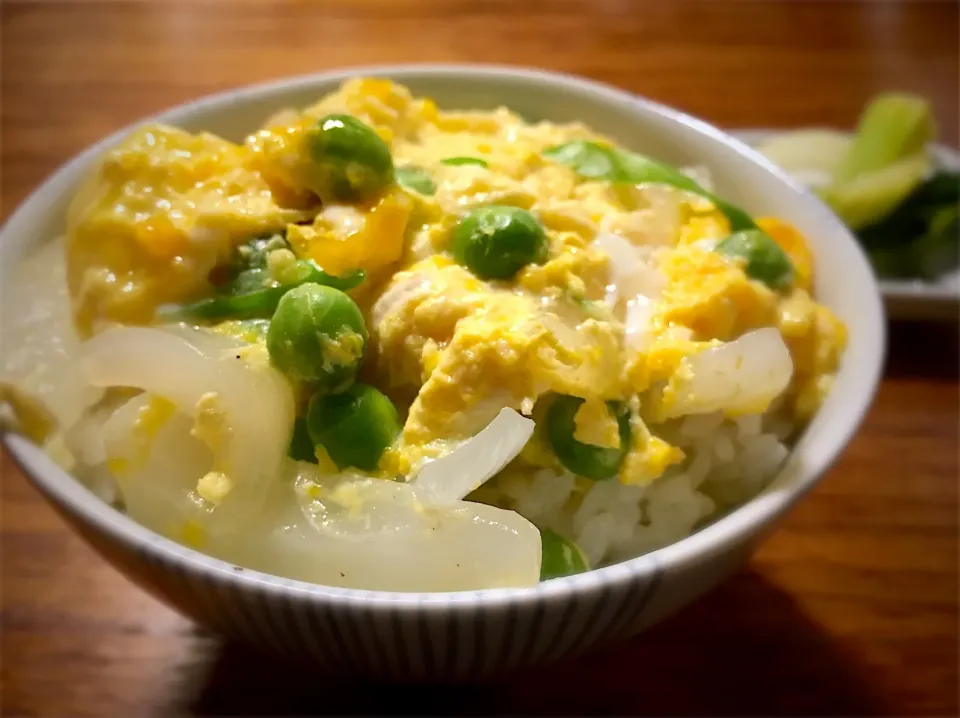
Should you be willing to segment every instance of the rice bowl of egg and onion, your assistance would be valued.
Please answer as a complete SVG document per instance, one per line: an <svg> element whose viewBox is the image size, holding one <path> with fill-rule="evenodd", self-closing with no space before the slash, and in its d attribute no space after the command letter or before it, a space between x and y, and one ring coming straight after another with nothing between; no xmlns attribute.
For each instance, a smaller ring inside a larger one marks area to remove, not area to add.
<svg viewBox="0 0 960 718"><path fill-rule="evenodd" d="M751 216L713 187L724 168L708 161L674 167L631 150L580 121L529 121L509 109L439 104L404 85L402 73L394 82L375 75L344 77L314 101L273 115L239 142L160 121L137 128L91 159L68 212L66 232L28 256L5 285L5 302L32 308L4 319L4 394L20 429L99 497L157 535L230 564L300 582L367 591L428 593L533 587L545 580L627 562L679 542L755 498L781 473L792 447L839 384L850 352L862 356L852 316L820 301L820 243L779 201ZM361 134L376 145L356 150Z"/></svg>

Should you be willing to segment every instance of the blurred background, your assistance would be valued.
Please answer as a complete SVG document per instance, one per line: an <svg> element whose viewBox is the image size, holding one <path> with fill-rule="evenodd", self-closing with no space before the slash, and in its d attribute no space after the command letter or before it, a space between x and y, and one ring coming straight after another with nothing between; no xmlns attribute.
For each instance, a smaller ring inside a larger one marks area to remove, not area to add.
<svg viewBox="0 0 960 718"><path fill-rule="evenodd" d="M651 2L640 0L529 0L520 6L509 0L105 0L6 0L3 4L3 132L20 146L4 148L3 208L6 212L59 163L91 142L144 115L211 92L288 75L359 64L402 62L482 62L534 66L583 75L662 101L727 128L823 125L852 129L864 104L877 92L893 89L914 91L929 98L946 140L956 145L958 120L957 5L951 1L762 0Z"/></svg>
<svg viewBox="0 0 960 718"><path fill-rule="evenodd" d="M938 232L935 256L944 260L943 276L908 276L887 288L897 305L884 384L863 429L840 463L741 573L682 614L627 644L479 689L379 688L338 684L208 635L127 583L72 535L5 458L2 486L2 591L2 713L6 715L223 715L385 712L598 714L956 714L958 670L958 288L949 275L956 246L956 201L946 197L941 224L909 215L910 243ZM865 107L881 92L911 92L934 121L940 146L923 180L955 161L960 119L960 4L952 0L681 0L670 2L611 0L6 0L0 3L0 216L5 218L52 170L89 144L147 114L220 90L276 78L354 65L399 62L482 62L546 68L595 78L684 110L728 130L829 128L854 132ZM906 263L923 264L911 247Z"/></svg>

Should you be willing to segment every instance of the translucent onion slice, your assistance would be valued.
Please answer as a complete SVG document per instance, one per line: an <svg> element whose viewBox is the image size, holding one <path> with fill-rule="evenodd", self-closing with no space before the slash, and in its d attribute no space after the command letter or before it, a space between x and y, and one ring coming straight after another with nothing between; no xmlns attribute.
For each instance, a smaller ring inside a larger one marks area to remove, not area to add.
<svg viewBox="0 0 960 718"><path fill-rule="evenodd" d="M414 486L393 481L320 475L314 465L289 461L290 468L263 513L245 533L229 540L215 539L207 550L223 559L258 570L315 583L374 590L409 591L446 591L529 586L538 583L541 555L539 531L519 514L479 503L456 502L444 507L431 506Z"/></svg>
<svg viewBox="0 0 960 718"><path fill-rule="evenodd" d="M243 528L243 521L258 510L285 457L295 411L292 391L285 379L265 362L259 364L238 359L239 341L203 330L181 327L169 330L124 327L110 329L92 339L81 348L79 359L82 372L89 384L100 387L134 387L169 400L187 417L196 417L201 399L215 393L212 407L223 422L222 440L212 467L228 476L234 487L210 514L205 524L207 530L232 532ZM191 476L194 482L202 477Z"/></svg>
<svg viewBox="0 0 960 718"><path fill-rule="evenodd" d="M607 287L606 302L624 322L626 348L639 351L644 349L648 341L656 301L662 294L665 283L663 275L641 256L639 249L619 235L608 233L599 233L595 240L596 246L610 256L611 283Z"/></svg>
<svg viewBox="0 0 960 718"><path fill-rule="evenodd" d="M193 420L178 411L148 437L136 422L154 398L142 393L117 410L104 427L105 443L111 456L128 464L118 481L128 514L145 526L225 560L268 573L316 583L376 590L415 591L471 590L490 587L533 585L539 576L540 547L538 531L519 514L480 504L461 502L435 507L411 485L348 474L322 475L315 465L286 460L256 513L244 525L244 530L233 534L206 533L208 510L196 499L194 475L202 474L213 460L209 450L189 434Z"/></svg>
<svg viewBox="0 0 960 718"><path fill-rule="evenodd" d="M831 130L810 129L778 133L756 145L756 149L799 181L807 186L817 188L829 185L839 162L847 152L851 143L851 138L844 133Z"/></svg>
<svg viewBox="0 0 960 718"><path fill-rule="evenodd" d="M139 523L157 532L181 541L189 521L204 527L209 513L195 495L197 479L210 469L214 458L208 448L190 434L193 424L192 418L181 412L176 412L156 426L144 427L139 421L155 399L153 395L144 393L132 398L113 413L103 426L103 443L127 513Z"/></svg>
<svg viewBox="0 0 960 718"><path fill-rule="evenodd" d="M661 296L666 279L643 258L640 251L626 239L616 234L599 232L594 241L595 246L610 257L609 263L611 282L607 289L606 301L615 311L625 309L626 304L632 300L642 298L650 302Z"/></svg>
<svg viewBox="0 0 960 718"><path fill-rule="evenodd" d="M774 328L764 328L746 334L735 340L684 359L679 370L664 392L666 418L723 411L731 415L761 413L787 388L793 373L793 363L788 349L779 331Z"/></svg>
<svg viewBox="0 0 960 718"><path fill-rule="evenodd" d="M654 302L648 298L639 295L627 303L626 314L624 319L625 335L625 343L628 348L637 351L643 351L649 343L651 322L654 314Z"/></svg>
<svg viewBox="0 0 960 718"><path fill-rule="evenodd" d="M504 408L483 430L448 454L424 465L411 483L430 504L449 505L460 500L494 476L520 453L532 435L535 426L533 421L508 408Z"/></svg>

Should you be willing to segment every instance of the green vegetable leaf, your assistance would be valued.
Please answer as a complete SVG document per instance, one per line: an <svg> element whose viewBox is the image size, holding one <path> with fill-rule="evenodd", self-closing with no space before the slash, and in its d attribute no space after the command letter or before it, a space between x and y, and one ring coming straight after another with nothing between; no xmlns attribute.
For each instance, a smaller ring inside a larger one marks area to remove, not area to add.
<svg viewBox="0 0 960 718"><path fill-rule="evenodd" d="M246 271L267 268L267 256L271 250L279 248L289 248L283 233L277 233L267 236L255 237L237 246L233 252L230 260L226 266L226 272L229 279L233 280Z"/></svg>
<svg viewBox="0 0 960 718"><path fill-rule="evenodd" d="M928 179L886 217L861 229L856 235L867 250L875 268L880 275L890 277L920 277L933 278L960 264L960 227L957 220L960 215L960 172L940 171Z"/></svg>
<svg viewBox="0 0 960 718"><path fill-rule="evenodd" d="M857 232L858 239L869 250L878 250L892 246L908 244L916 240L927 232L932 220L941 210L955 208L960 202L960 172L940 171L925 181L887 216L864 227Z"/></svg>
<svg viewBox="0 0 960 718"><path fill-rule="evenodd" d="M918 265L920 276L932 279L960 264L960 207L955 205L951 207L945 207L938 211L931 219L928 232L917 241Z"/></svg>
<svg viewBox="0 0 960 718"><path fill-rule="evenodd" d="M929 160L925 152L920 152L889 164L881 169L862 174L847 182L835 183L820 190L819 194L844 222L853 230L858 230L881 220L888 215L920 185L929 167Z"/></svg>
<svg viewBox="0 0 960 718"><path fill-rule="evenodd" d="M441 160L442 164L450 166L456 166L473 165L485 168L489 167L488 163L482 159L474 157L461 156L459 157L452 157Z"/></svg>
<svg viewBox="0 0 960 718"><path fill-rule="evenodd" d="M235 296L247 294L263 289L272 285L273 281L268 270L264 268L255 268L240 272L234 279L218 287L217 288L217 293L225 296Z"/></svg>
<svg viewBox="0 0 960 718"><path fill-rule="evenodd" d="M316 457L314 444L309 434L306 419L299 418L295 421L288 451L288 455L295 460L308 462L316 464L318 461Z"/></svg>
<svg viewBox="0 0 960 718"><path fill-rule="evenodd" d="M158 313L161 318L172 321L188 319L208 321L230 319L267 318L272 315L283 296L292 289L307 283L314 283L335 288L345 292L357 287L365 279L365 271L359 270L338 277L327 273L311 260L297 260L296 281L266 287L253 285L254 271L265 272L265 270L251 270L247 280L251 282L250 286L239 285L236 281L227 286L225 293L189 304L175 306Z"/></svg>
<svg viewBox="0 0 960 718"><path fill-rule="evenodd" d="M702 187L695 181L675 168L644 156L614 147L606 147L595 142L584 140L576 140L544 150L543 156L570 167L584 178L627 184L642 184L646 183L663 184L695 194L709 200L727 217L734 232L756 228L756 223L744 210L716 196Z"/></svg>
<svg viewBox="0 0 960 718"><path fill-rule="evenodd" d="M936 132L929 104L922 98L907 94L889 93L877 96L864 110L852 142L837 164L830 183L818 192L821 196L851 229L858 230L879 222L894 211L923 181L929 170L931 162L926 145L934 139Z"/></svg>
<svg viewBox="0 0 960 718"><path fill-rule="evenodd" d="M779 245L765 233L759 230L748 230L733 234L719 242L714 250L729 257L738 257L745 260L745 271L748 276L764 283L773 289L782 289L792 282L794 275L794 268L791 261Z"/></svg>
<svg viewBox="0 0 960 718"><path fill-rule="evenodd" d="M395 171L396 182L403 187L410 189L420 194L430 196L434 194L436 190L436 185L428 174L421 168L412 166L398 167Z"/></svg>
<svg viewBox="0 0 960 718"><path fill-rule="evenodd" d="M216 286L217 295L234 296L250 293L275 284L267 271L268 257L270 251L283 248L289 249L289 245L281 232L273 235L253 238L239 245L234 249L228 262L215 268L210 278Z"/></svg>
<svg viewBox="0 0 960 718"><path fill-rule="evenodd" d="M867 174L884 169L892 164L923 151L928 143L935 138L936 130L930 106L923 98L914 95L899 93L888 93L877 96L865 109L860 119L852 144L840 160L834 174L835 183L842 184Z"/></svg>
<svg viewBox="0 0 960 718"><path fill-rule="evenodd" d="M922 186L917 194L917 199L925 205L934 206L942 204L955 205L960 201L960 171L940 170L931 176Z"/></svg>
<svg viewBox="0 0 960 718"><path fill-rule="evenodd" d="M333 275L326 272L312 260L298 260L298 277L295 283L284 285L289 289L304 283L314 283L334 288L344 292L350 291L360 285L365 280L365 270L358 269L340 276Z"/></svg>
<svg viewBox="0 0 960 718"><path fill-rule="evenodd" d="M586 179L595 179L616 182L628 182L631 180L622 169L618 158L619 152L615 149L602 146L597 143L583 140L575 140L543 150L543 156L569 167Z"/></svg>

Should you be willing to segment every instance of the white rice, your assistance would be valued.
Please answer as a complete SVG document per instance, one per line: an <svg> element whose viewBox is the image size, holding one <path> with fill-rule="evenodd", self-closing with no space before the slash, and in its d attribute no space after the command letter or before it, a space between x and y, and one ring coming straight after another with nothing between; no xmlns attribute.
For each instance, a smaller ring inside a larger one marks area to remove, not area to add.
<svg viewBox="0 0 960 718"><path fill-rule="evenodd" d="M658 435L683 449L687 457L680 466L669 469L662 477L643 487L623 485L614 480L587 484L585 492L577 488L578 481L570 474L543 469L529 476L512 476L499 481L500 503L523 515L541 528L548 528L574 539L594 567L637 556L685 538L699 527L756 495L776 474L789 452L783 440L790 432L792 424L778 417L755 415L729 420L719 413L693 416L655 428Z"/></svg>

